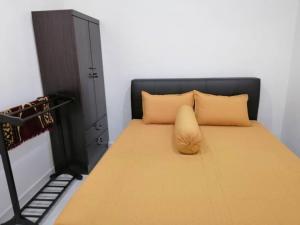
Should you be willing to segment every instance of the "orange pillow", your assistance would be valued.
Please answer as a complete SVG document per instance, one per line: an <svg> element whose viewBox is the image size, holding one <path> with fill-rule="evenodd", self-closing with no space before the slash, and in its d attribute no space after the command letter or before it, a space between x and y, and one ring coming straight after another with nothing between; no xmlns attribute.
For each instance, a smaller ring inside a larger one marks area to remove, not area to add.
<svg viewBox="0 0 300 225"><path fill-rule="evenodd" d="M193 92L190 92L182 94L178 94L156 95L152 95L142 90L143 119L146 124L174 124L176 118L177 110L183 105L188 105L193 107L194 103Z"/></svg>
<svg viewBox="0 0 300 225"><path fill-rule="evenodd" d="M249 120L247 103L248 101L248 95L246 94L239 95L233 96L220 96L202 93L198 91L194 91L195 105L195 112L197 120L199 125L209 125L232 126L250 126L251 124L250 120Z"/></svg>

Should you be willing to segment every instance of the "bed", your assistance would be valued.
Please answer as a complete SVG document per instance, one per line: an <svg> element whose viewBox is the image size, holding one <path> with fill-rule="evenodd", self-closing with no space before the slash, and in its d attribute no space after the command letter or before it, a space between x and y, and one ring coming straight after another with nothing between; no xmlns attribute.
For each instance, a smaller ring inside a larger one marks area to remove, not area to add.
<svg viewBox="0 0 300 225"><path fill-rule="evenodd" d="M132 113L133 119L72 198L57 220L55 225L213 225L300 225L300 167L299 158L296 156L256 120L259 101L260 80L256 78L231 78L229 79L179 79L157 80L133 80L132 85ZM142 116L140 90L146 90L152 93L180 93L195 89L217 94L230 95L245 93L249 95L248 107L249 111L249 116L252 120L252 127L235 127L201 126L201 130L204 137L201 148L201 153L192 156L179 154L174 148L172 139L173 131L173 125L146 125L141 121Z"/></svg>

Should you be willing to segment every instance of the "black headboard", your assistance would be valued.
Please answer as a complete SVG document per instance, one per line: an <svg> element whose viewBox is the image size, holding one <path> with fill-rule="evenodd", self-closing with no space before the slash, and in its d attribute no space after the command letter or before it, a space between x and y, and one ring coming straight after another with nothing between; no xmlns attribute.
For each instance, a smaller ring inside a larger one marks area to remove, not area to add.
<svg viewBox="0 0 300 225"><path fill-rule="evenodd" d="M257 120L258 109L259 105L260 91L260 78L252 78L245 77L241 78L214 78L180 79L138 79L132 80L131 87L131 97L132 119L141 119L143 115L142 108L142 103L141 92L142 90L146 91L151 94L178 94L186 92L193 90L198 90L205 93L220 95L224 95L228 96L242 94L248 94L249 96L248 106L249 118L252 120Z"/></svg>

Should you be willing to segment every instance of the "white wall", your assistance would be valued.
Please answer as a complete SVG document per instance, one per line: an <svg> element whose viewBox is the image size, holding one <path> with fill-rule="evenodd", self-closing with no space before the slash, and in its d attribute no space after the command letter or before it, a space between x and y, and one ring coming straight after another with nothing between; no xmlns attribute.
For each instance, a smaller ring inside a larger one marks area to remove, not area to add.
<svg viewBox="0 0 300 225"><path fill-rule="evenodd" d="M60 1L56 0L47 1L31 0L1 0L0 19L0 30L1 28L0 42L0 111L4 109L33 100L37 97L43 95L41 85L36 51L35 46L31 17L31 11L36 10L56 8L60 8ZM20 197L24 196L34 185L38 183L53 170L51 147L48 132L27 142L13 150L9 153L11 159L17 187L18 191ZM3 169L2 162L0 162L0 224L5 219L1 216L6 213L10 205L10 201Z"/></svg>
<svg viewBox="0 0 300 225"><path fill-rule="evenodd" d="M294 151L300 156L300 135L299 137L300 131L300 90L299 85L300 87L300 14L298 14L297 24L297 28L295 38L291 74L289 80L288 93L286 103L286 111L283 125L282 136L284 142ZM299 13L300 11L300 5L299 7Z"/></svg>
<svg viewBox="0 0 300 225"><path fill-rule="evenodd" d="M262 78L261 106L259 115L259 119L276 134L280 136L288 84L287 77L290 72L290 66L296 22L298 0L150 0L60 0L21 0L1 0L0 27L1 31L0 40L0 110L29 101L42 94L30 12L32 10L72 8L100 19L102 40L109 127L111 140L115 139L130 119L130 81L134 78L161 77L205 77L228 76L257 76ZM19 194L23 195L28 188L51 171L53 167L50 150L49 136L45 134L27 142L10 153L13 163ZM0 216L9 204L9 198L2 169L0 165Z"/></svg>
<svg viewBox="0 0 300 225"><path fill-rule="evenodd" d="M73 8L95 17L101 20L101 29L107 102L110 136L114 140L127 123L130 117L130 80L134 78L161 77L199 77L222 76L256 76L262 78L262 89L259 119L278 136L280 136L287 89L287 77L290 72L290 64L297 10L298 0L174 0L126 0L88 0L83 2L79 0L65 0L65 8Z"/></svg>

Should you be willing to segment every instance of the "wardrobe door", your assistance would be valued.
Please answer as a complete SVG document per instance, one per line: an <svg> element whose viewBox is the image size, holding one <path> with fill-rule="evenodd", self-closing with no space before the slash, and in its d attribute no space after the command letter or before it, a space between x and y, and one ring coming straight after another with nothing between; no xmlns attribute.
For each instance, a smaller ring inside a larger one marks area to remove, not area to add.
<svg viewBox="0 0 300 225"><path fill-rule="evenodd" d="M103 71L102 58L101 47L100 36L100 32L99 25L91 22L89 22L90 38L91 42L92 62L93 60L94 73L96 73L94 80L95 93L97 112L97 119L99 119L105 115L106 113L105 91L104 82Z"/></svg>
<svg viewBox="0 0 300 225"><path fill-rule="evenodd" d="M75 17L73 17L74 21L75 36L78 61L80 82L81 90L80 89L81 95L81 103L83 107L84 118L85 122L85 128L87 129L92 126L95 121L97 121L97 111L94 86L93 72L91 68L93 67L92 62L90 41L89 26L89 22L85 20Z"/></svg>

